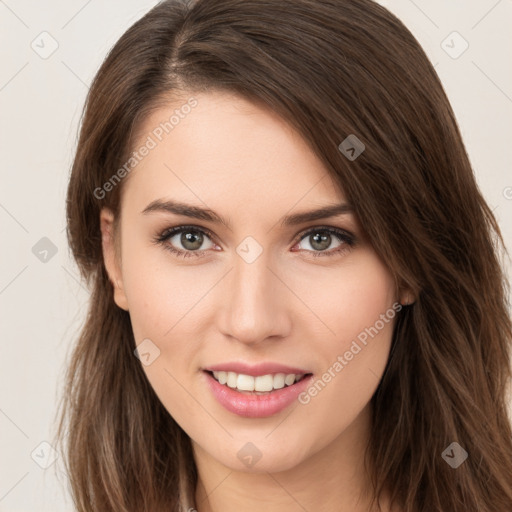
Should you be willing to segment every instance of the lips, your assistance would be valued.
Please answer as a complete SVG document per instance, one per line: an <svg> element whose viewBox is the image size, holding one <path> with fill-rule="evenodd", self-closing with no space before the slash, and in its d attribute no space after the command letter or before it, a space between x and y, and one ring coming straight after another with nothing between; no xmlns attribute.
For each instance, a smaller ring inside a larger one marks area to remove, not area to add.
<svg viewBox="0 0 512 512"><path fill-rule="evenodd" d="M262 418L276 414L291 405L302 391L309 385L312 379L312 373L302 368L288 366L277 363L261 363L256 365L234 362L210 366L202 370L206 379L206 383L213 395L222 406L229 411L240 416L254 418ZM271 380L274 384L270 385Z"/></svg>
<svg viewBox="0 0 512 512"><path fill-rule="evenodd" d="M209 366L202 369L213 372L216 371L235 372L234 373L247 375L255 377L270 374L279 374L277 373L303 375L313 373L305 368L293 367L273 362L267 362L250 365L246 363L238 362L228 362Z"/></svg>

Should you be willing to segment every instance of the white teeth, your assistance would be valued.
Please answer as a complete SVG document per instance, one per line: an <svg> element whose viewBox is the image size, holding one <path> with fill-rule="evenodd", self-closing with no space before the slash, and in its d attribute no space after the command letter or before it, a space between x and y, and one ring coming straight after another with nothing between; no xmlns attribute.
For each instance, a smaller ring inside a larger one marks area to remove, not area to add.
<svg viewBox="0 0 512 512"><path fill-rule="evenodd" d="M293 374L288 374L290 375L286 375L285 380L285 384L289 386L293 384L295 381L295 375Z"/></svg>
<svg viewBox="0 0 512 512"><path fill-rule="evenodd" d="M279 374L274 375L273 384L274 389L280 389L284 387L285 385L285 374L281 373L277 373Z"/></svg>
<svg viewBox="0 0 512 512"><path fill-rule="evenodd" d="M258 391L263 392L271 391L273 388L273 376L271 375L266 375L262 376L258 376L254 378L254 389ZM240 380L240 375L239 378Z"/></svg>
<svg viewBox="0 0 512 512"><path fill-rule="evenodd" d="M251 376L240 374L238 374L237 383L237 389L244 391L254 391L255 389L255 378Z"/></svg>
<svg viewBox="0 0 512 512"><path fill-rule="evenodd" d="M236 374L233 372L228 372L227 377L227 385L232 388L236 388L237 382L237 374Z"/></svg>
<svg viewBox="0 0 512 512"><path fill-rule="evenodd" d="M221 384L227 385L228 387L242 391L257 392L263 393L271 391L275 389L281 389L286 386L290 386L302 379L305 374L287 374L281 373L264 375L255 377L243 374L238 374L234 372L213 371L214 378Z"/></svg>

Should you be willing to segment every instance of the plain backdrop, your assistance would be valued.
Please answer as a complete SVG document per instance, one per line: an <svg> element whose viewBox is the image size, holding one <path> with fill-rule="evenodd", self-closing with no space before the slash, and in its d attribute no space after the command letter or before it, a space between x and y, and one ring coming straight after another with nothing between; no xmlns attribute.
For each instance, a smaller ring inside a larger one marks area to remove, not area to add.
<svg viewBox="0 0 512 512"><path fill-rule="evenodd" d="M76 267L70 258L65 235L65 193L82 109L88 86L108 51L125 30L157 2L148 0L70 0L66 1L0 0L0 127L1 161L0 215L1 237L0 304L1 347L0 370L0 512L56 512L73 510L60 458L47 443L53 436L57 401L62 388L64 364L84 318L89 294L79 279ZM512 246L512 60L509 56L512 45L512 0L390 0L380 2L397 15L414 34L427 53L440 77L455 112L480 188L497 217L510 250Z"/></svg>

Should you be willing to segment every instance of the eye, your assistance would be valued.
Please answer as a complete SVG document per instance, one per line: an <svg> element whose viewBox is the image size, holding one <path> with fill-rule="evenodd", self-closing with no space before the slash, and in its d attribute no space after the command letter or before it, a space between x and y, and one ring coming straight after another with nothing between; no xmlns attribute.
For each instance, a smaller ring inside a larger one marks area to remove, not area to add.
<svg viewBox="0 0 512 512"><path fill-rule="evenodd" d="M205 241L213 237L212 233L205 229L192 226L180 226L172 228L166 230L155 238L154 242L161 244L169 251L181 257L200 257L205 255L205 251L216 246L210 241L210 245L204 246Z"/></svg>
<svg viewBox="0 0 512 512"><path fill-rule="evenodd" d="M337 228L327 227L315 227L301 236L299 243L306 241L310 248L306 247L305 250L315 257L322 256L333 256L346 251L355 245L355 240L354 236L343 230ZM338 238L338 244L333 247L331 244L337 240ZM330 247L332 250L327 251Z"/></svg>
<svg viewBox="0 0 512 512"><path fill-rule="evenodd" d="M219 250L217 245L212 242L214 235L208 230L194 226L179 226L167 229L155 237L154 242L161 245L167 250L179 257L183 258L190 257L201 257L205 256L208 249L217 248L214 250ZM347 251L355 245L355 237L351 234L341 229L330 227L316 227L303 233L294 247L299 246L304 240L310 248L299 247L299 249L311 254L313 257L324 256L333 256ZM204 247L203 243L210 240L210 244ZM332 243L338 239L338 244L332 247Z"/></svg>

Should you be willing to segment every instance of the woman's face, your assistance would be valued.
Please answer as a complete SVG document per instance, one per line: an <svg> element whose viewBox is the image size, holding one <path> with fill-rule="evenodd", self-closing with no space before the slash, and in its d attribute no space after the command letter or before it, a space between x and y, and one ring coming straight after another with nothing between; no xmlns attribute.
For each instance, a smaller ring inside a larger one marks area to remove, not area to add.
<svg viewBox="0 0 512 512"><path fill-rule="evenodd" d="M184 107L188 98L154 112L141 127L136 165L122 185L119 261L114 257L109 210L102 210L105 263L114 286L116 303L129 312L144 371L163 405L191 438L196 449L232 469L276 472L292 468L331 445L363 416L382 375L390 349L393 326L399 307L392 276L364 237L363 232L343 195L322 164L300 137L276 115L235 96L219 93L198 94ZM342 205L338 214L308 219L306 213ZM192 207L197 215L173 212L172 203ZM263 395L248 391L253 386L267 391ZM217 374L218 382L207 370L215 367ZM307 376L289 386L303 374Z"/></svg>

